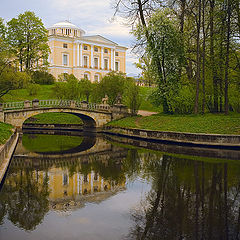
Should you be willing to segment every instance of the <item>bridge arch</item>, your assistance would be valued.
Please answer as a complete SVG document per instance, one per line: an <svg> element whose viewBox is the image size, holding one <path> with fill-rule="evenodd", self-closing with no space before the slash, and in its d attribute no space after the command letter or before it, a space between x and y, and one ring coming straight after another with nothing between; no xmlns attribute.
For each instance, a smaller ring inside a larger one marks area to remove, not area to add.
<svg viewBox="0 0 240 240"><path fill-rule="evenodd" d="M112 116L111 113L105 112L92 111L82 110L67 108L42 108L34 109L33 108L29 109L15 110L4 112L4 121L5 123L9 123L13 125L18 128L22 128L23 123L28 119L28 118L33 117L38 114L50 112L61 112L75 115L82 119L82 120L84 124L84 129L87 128L96 128L101 127L112 120Z"/></svg>

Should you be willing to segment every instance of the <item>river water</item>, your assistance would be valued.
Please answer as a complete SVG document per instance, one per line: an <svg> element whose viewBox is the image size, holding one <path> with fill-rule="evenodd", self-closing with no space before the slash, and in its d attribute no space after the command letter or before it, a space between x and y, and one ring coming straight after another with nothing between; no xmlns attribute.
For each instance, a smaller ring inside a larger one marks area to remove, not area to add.
<svg viewBox="0 0 240 240"><path fill-rule="evenodd" d="M50 239L107 240L132 239L239 239L240 221L240 165L239 150L220 150L184 147L142 142L101 135L97 136L91 134L75 136L67 135L24 134L20 139L11 162L7 175L0 191L0 240L25 239L43 240Z"/></svg>

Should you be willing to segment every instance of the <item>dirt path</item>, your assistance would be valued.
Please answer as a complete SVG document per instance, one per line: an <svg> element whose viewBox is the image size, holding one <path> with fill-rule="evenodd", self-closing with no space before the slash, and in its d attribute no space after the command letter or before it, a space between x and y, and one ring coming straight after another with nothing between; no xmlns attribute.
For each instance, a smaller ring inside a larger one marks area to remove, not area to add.
<svg viewBox="0 0 240 240"><path fill-rule="evenodd" d="M143 117L138 117L135 121L135 124L137 128L141 128L140 123L141 119L144 117L154 115L152 114L157 114L157 112L152 112L143 110L139 110L138 113L138 115L140 115Z"/></svg>
<svg viewBox="0 0 240 240"><path fill-rule="evenodd" d="M150 116L154 114L157 114L157 112L152 112L143 110L139 110L138 113L139 115L144 116Z"/></svg>

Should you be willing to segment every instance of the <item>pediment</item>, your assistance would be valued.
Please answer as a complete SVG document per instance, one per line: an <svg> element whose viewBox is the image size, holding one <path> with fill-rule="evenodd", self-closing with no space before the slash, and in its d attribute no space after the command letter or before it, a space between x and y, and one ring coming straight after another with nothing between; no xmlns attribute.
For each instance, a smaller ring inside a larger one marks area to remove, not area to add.
<svg viewBox="0 0 240 240"><path fill-rule="evenodd" d="M82 39L87 40L94 42L96 42L104 44L112 45L117 46L118 44L106 38L101 36L102 35L94 35L92 36L83 36Z"/></svg>

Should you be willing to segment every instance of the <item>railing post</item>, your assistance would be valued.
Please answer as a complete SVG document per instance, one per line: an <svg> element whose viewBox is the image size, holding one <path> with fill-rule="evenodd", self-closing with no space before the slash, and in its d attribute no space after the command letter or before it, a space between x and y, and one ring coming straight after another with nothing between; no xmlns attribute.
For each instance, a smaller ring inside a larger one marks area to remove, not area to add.
<svg viewBox="0 0 240 240"><path fill-rule="evenodd" d="M32 99L32 107L34 108L38 108L39 106L39 100L38 99L34 99L33 101Z"/></svg>
<svg viewBox="0 0 240 240"><path fill-rule="evenodd" d="M24 101L24 109L29 108L31 108L31 102L29 100L25 100L27 101Z"/></svg>

